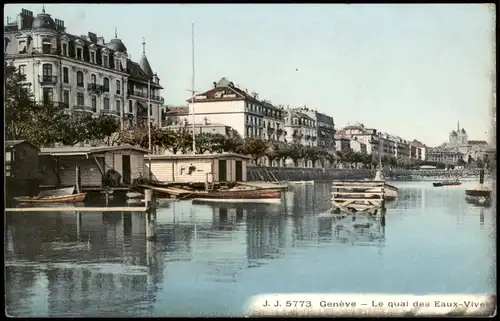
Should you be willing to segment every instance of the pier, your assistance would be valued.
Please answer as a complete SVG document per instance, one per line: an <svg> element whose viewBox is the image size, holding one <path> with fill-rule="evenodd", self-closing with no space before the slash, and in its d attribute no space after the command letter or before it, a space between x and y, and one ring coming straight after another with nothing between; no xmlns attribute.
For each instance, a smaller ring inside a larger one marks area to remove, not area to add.
<svg viewBox="0 0 500 321"><path fill-rule="evenodd" d="M385 210L384 189L384 181L342 181L333 183L332 200L333 209L332 210L335 214L339 214L343 212L348 213L358 213L377 214L379 208L382 212Z"/></svg>

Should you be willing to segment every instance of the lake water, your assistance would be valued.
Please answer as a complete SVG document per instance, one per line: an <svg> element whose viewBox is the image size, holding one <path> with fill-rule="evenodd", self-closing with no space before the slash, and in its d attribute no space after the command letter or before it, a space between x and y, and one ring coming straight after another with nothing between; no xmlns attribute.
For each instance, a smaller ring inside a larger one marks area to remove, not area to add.
<svg viewBox="0 0 500 321"><path fill-rule="evenodd" d="M170 202L162 205L157 214L157 242L146 242L145 217L143 213L8 213L6 223L6 312L13 316L244 316L247 301L254 295L265 293L330 292L410 293L415 294L440 293L496 293L496 214L493 208L476 207L464 201L464 189L476 183L470 182L454 187L433 188L430 182L394 182L400 189L397 200L388 206L384 226L378 226L377 235L349 233L341 236L335 232L333 220L325 214L330 207L330 184L296 185L281 205L194 205L189 202Z"/></svg>

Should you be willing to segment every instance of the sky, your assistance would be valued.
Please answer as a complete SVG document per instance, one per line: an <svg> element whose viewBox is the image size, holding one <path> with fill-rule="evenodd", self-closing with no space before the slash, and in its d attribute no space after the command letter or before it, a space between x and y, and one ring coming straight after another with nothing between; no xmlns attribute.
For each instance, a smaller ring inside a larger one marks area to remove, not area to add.
<svg viewBox="0 0 500 321"><path fill-rule="evenodd" d="M360 121L366 126L410 140L417 139L432 147L447 141L450 130L456 129L458 120L472 140L488 139L495 77L495 9L493 5L477 4L407 4L396 5L291 4L47 4L44 9L55 18L64 20L68 33L85 36L89 31L104 37L106 42L114 37L115 26L133 61L138 61L142 53L142 38L146 40L146 52L153 71L159 75L166 103L170 105L185 104L190 95L192 73L192 23L194 23L195 90L203 92L210 89L213 82L225 77L249 92L258 92L260 99L270 100L274 105L305 106L333 116L337 129ZM15 18L23 8L33 11L35 15L41 12L42 4L7 4L4 11L4 21Z"/></svg>

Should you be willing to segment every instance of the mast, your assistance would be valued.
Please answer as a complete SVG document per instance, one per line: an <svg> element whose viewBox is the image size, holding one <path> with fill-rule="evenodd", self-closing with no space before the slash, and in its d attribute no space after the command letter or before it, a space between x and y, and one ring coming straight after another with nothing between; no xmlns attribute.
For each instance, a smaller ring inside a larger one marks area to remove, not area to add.
<svg viewBox="0 0 500 321"><path fill-rule="evenodd" d="M192 23L192 90L191 88L192 94L192 142L193 142L192 146L193 154L196 154L195 127L195 55L195 49L194 44L195 46L194 37L194 23Z"/></svg>

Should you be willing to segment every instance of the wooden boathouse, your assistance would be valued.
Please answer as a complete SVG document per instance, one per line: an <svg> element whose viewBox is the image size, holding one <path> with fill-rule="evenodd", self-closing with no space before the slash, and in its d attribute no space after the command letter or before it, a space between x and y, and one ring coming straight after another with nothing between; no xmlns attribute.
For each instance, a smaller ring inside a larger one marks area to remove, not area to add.
<svg viewBox="0 0 500 321"><path fill-rule="evenodd" d="M229 183L243 182L247 181L247 166L249 157L237 154L227 153L221 154L193 154L171 155L151 155L151 179L158 182L165 183ZM149 156L145 155L145 164L149 168Z"/></svg>
<svg viewBox="0 0 500 321"><path fill-rule="evenodd" d="M75 186L80 187L84 190L101 190L106 186L112 187L129 186L133 184L134 180L145 177L144 155L149 152L145 149L126 145L127 146L82 147L41 148L39 155L41 171L43 180L42 185L49 187L54 187Z"/></svg>
<svg viewBox="0 0 500 321"><path fill-rule="evenodd" d="M38 147L25 140L9 140L4 142L5 154L5 167L6 189L7 199L14 196L35 195L38 193L39 177L39 151Z"/></svg>

